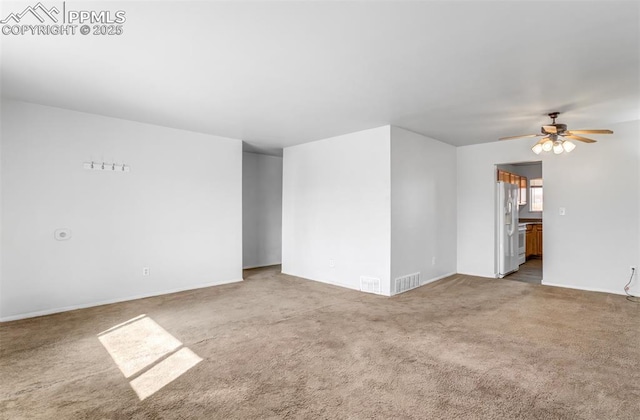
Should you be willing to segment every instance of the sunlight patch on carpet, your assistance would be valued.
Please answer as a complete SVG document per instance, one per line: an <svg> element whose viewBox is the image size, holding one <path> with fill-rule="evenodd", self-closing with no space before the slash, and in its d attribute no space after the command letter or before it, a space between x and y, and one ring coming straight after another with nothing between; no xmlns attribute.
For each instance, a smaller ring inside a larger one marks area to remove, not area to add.
<svg viewBox="0 0 640 420"><path fill-rule="evenodd" d="M122 324L116 328L109 330L98 337L126 378L130 377L180 347L183 344L147 316L139 317L134 321Z"/></svg>
<svg viewBox="0 0 640 420"><path fill-rule="evenodd" d="M123 374L127 378L135 377L129 383L141 400L149 397L199 363L202 359L185 346L181 342L150 318L144 314L115 326L99 334L98 338Z"/></svg>
<svg viewBox="0 0 640 420"><path fill-rule="evenodd" d="M183 348L157 364L143 374L132 380L130 384L137 394L141 401L143 400L174 380L203 360L189 349Z"/></svg>

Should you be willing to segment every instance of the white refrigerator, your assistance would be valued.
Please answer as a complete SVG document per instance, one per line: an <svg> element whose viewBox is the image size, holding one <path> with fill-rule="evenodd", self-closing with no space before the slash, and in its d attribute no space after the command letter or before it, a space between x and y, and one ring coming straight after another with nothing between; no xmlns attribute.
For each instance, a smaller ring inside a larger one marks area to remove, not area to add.
<svg viewBox="0 0 640 420"><path fill-rule="evenodd" d="M516 185L499 181L496 185L497 190L496 192L497 202L496 209L497 213L496 222L497 230L496 234L497 238L497 274L500 279L519 269L518 224L519 220L518 211L518 191L519 187Z"/></svg>

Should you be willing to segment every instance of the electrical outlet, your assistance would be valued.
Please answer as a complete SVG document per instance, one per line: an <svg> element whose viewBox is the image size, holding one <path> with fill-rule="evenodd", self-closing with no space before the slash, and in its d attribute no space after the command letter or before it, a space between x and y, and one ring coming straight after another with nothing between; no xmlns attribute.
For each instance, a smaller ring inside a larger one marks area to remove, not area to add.
<svg viewBox="0 0 640 420"><path fill-rule="evenodd" d="M436 264L436 258L434 255L432 258L432 266L435 266Z"/></svg>
<svg viewBox="0 0 640 420"><path fill-rule="evenodd" d="M335 267L335 261L332 259L330 259L329 262L329 267L331 268Z"/></svg>
<svg viewBox="0 0 640 420"><path fill-rule="evenodd" d="M150 275L150 271L149 267L143 267L143 268L142 272L143 276L148 276Z"/></svg>

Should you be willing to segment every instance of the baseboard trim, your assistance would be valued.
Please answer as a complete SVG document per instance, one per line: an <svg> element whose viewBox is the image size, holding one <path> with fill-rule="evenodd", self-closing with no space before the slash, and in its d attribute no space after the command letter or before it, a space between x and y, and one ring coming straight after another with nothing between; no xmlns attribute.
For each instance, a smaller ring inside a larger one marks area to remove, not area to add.
<svg viewBox="0 0 640 420"><path fill-rule="evenodd" d="M320 283L329 284L329 285L341 287L353 290L360 291L359 287L357 287L350 285L332 281L328 280L324 280L307 277L303 277L303 276L287 272L282 271L282 275L283 274L290 276L299 278L304 280L308 280Z"/></svg>
<svg viewBox="0 0 640 420"><path fill-rule="evenodd" d="M77 310L123 302L170 294L222 285L240 282L244 279L235 279L233 280L219 282L215 282L186 287L187 288L178 288L121 298L110 299L96 302L62 307L8 316L0 318L0 323L7 322L36 317Z"/></svg>
<svg viewBox="0 0 640 420"><path fill-rule="evenodd" d="M423 281L420 286L426 285L433 282L444 279L445 278L454 275L459 274L456 272L451 272L446 274L432 278L428 280Z"/></svg>
<svg viewBox="0 0 640 420"><path fill-rule="evenodd" d="M577 290L596 292L613 294L618 295L625 295L625 293L621 291L604 289L598 288L580 287L576 286L561 284L549 282L542 280L541 284L547 286L565 288Z"/></svg>
<svg viewBox="0 0 640 420"><path fill-rule="evenodd" d="M243 267L243 270L246 270L258 268L263 268L275 266L280 265L282 264L279 262L276 263L268 264L251 266L247 266Z"/></svg>
<svg viewBox="0 0 640 420"><path fill-rule="evenodd" d="M419 286L400 292L396 292L391 295L391 296L395 296L403 294L411 291L423 286L445 278L459 273L455 272L452 272L446 274L435 277L432 278L427 280L421 281Z"/></svg>
<svg viewBox="0 0 640 420"><path fill-rule="evenodd" d="M359 286L355 286L348 284L326 280L317 279L308 277L303 277L303 276L282 271L282 274L288 275L294 277L319 283L321 283L344 288L351 290L357 291L363 293L367 293L362 291L361 291ZM390 295L382 292L379 294L368 293L376 296L384 296L388 297L392 295Z"/></svg>

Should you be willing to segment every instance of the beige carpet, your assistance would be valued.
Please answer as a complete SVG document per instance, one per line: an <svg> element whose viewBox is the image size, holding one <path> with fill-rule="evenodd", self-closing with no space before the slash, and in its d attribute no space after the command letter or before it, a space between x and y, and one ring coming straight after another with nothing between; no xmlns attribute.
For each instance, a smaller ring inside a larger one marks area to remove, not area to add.
<svg viewBox="0 0 640 420"><path fill-rule="evenodd" d="M279 274L277 268L249 270L246 282L19 321L0 324L0 417L4 419L114 419L341 418L492 419L640 419L640 307L618 296L533 285L514 281L454 276L393 298L370 295Z"/></svg>

